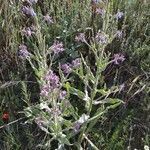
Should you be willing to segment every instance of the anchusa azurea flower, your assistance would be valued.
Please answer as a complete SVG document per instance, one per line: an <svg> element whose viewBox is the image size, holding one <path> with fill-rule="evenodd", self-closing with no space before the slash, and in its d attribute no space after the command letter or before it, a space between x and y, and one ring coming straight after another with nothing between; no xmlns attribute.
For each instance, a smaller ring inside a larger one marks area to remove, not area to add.
<svg viewBox="0 0 150 150"><path fill-rule="evenodd" d="M46 97L48 97L49 93L51 90L51 88L49 84L46 84L42 86L40 95Z"/></svg>
<svg viewBox="0 0 150 150"><path fill-rule="evenodd" d="M23 44L22 43L19 47L19 57L23 59L29 58L30 56L30 54L27 49L27 46Z"/></svg>
<svg viewBox="0 0 150 150"><path fill-rule="evenodd" d="M21 10L24 15L35 17L36 15L35 11L34 10L31 6L22 6L22 9Z"/></svg>
<svg viewBox="0 0 150 150"><path fill-rule="evenodd" d="M101 8L97 8L96 10L96 14L98 14L102 16L104 16L105 12L105 10Z"/></svg>
<svg viewBox="0 0 150 150"><path fill-rule="evenodd" d="M61 65L61 70L62 68L63 73L67 74L71 72L72 71L71 64L67 63Z"/></svg>
<svg viewBox="0 0 150 150"><path fill-rule="evenodd" d="M50 48L54 53L55 54L59 54L59 53L64 51L63 44L62 42L57 41L56 40Z"/></svg>
<svg viewBox="0 0 150 150"><path fill-rule="evenodd" d="M61 65L61 68L64 74L68 74L72 72L72 69L76 69L77 68L81 65L81 61L80 58L75 58L77 59L73 60L71 64L70 63L66 63Z"/></svg>
<svg viewBox="0 0 150 150"><path fill-rule="evenodd" d="M81 61L80 58L76 58L76 59L72 61L72 68L77 68L81 65Z"/></svg>
<svg viewBox="0 0 150 150"><path fill-rule="evenodd" d="M43 17L45 22L48 24L54 23L52 17L47 14L44 16Z"/></svg>
<svg viewBox="0 0 150 150"><path fill-rule="evenodd" d="M75 41L80 42L85 42L86 41L85 38L85 34L84 33L80 33L75 37Z"/></svg>
<svg viewBox="0 0 150 150"><path fill-rule="evenodd" d="M122 38L123 34L121 30L118 30L116 33L116 37L121 38Z"/></svg>
<svg viewBox="0 0 150 150"><path fill-rule="evenodd" d="M105 44L107 43L108 39L106 35L106 34L99 32L97 33L95 38L98 43Z"/></svg>
<svg viewBox="0 0 150 150"><path fill-rule="evenodd" d="M59 96L60 99L63 100L64 100L67 94L68 93L64 90L62 91L60 91Z"/></svg>
<svg viewBox="0 0 150 150"><path fill-rule="evenodd" d="M55 108L51 108L51 112L53 116L54 117L59 116L61 114L61 110L57 107L53 107Z"/></svg>
<svg viewBox="0 0 150 150"><path fill-rule="evenodd" d="M114 54L113 58L115 58L111 61L115 63L114 64L118 65L119 63L124 61L125 59L124 55L120 53L116 54Z"/></svg>
<svg viewBox="0 0 150 150"><path fill-rule="evenodd" d="M34 4L38 2L38 0L27 0L27 1L30 5Z"/></svg>
<svg viewBox="0 0 150 150"><path fill-rule="evenodd" d="M22 32L25 36L30 37L33 33L34 35L34 30L33 32L32 28L28 27L24 27L22 31Z"/></svg>
<svg viewBox="0 0 150 150"><path fill-rule="evenodd" d="M124 15L124 13L119 11L118 11L116 15L115 16L115 17L117 20L122 18Z"/></svg>
<svg viewBox="0 0 150 150"><path fill-rule="evenodd" d="M91 1L95 4L98 4L101 0L93 0Z"/></svg>
<svg viewBox="0 0 150 150"><path fill-rule="evenodd" d="M59 85L59 77L51 70L46 74L45 78L47 82L47 84L48 82L52 90L53 89L54 89L58 87Z"/></svg>
<svg viewBox="0 0 150 150"><path fill-rule="evenodd" d="M47 126L48 124L48 120L46 118L38 116L38 118L37 116L34 120L35 122L39 127L39 128L43 129L42 128Z"/></svg>
<svg viewBox="0 0 150 150"><path fill-rule="evenodd" d="M59 82L59 77L51 70L49 71L48 72L45 76L44 78L45 82L45 84L41 87L41 91L40 95L43 96L47 97L49 94L51 92L55 89L59 87L60 83Z"/></svg>
<svg viewBox="0 0 150 150"><path fill-rule="evenodd" d="M89 118L91 116L84 114L82 114L80 118L79 117L79 121L78 119L74 124L74 128L73 128L75 132L78 132L82 124L86 122Z"/></svg>
<svg viewBox="0 0 150 150"><path fill-rule="evenodd" d="M75 133L79 132L80 128L82 124L77 121L77 122L74 123L73 128L73 129Z"/></svg>

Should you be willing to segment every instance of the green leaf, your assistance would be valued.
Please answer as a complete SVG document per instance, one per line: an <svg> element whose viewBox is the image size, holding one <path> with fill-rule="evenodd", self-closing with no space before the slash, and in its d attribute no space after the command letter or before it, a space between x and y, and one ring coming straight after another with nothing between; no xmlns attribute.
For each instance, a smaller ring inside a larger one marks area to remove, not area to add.
<svg viewBox="0 0 150 150"><path fill-rule="evenodd" d="M24 109L25 116L29 118L33 116L33 113L30 107L26 107L28 108Z"/></svg>
<svg viewBox="0 0 150 150"><path fill-rule="evenodd" d="M123 101L117 98L108 98L106 99L107 103L112 104L121 103L125 103Z"/></svg>
<svg viewBox="0 0 150 150"><path fill-rule="evenodd" d="M69 93L77 96L81 99L84 99L85 97L85 93L73 87L71 87L69 82L68 81L65 85L65 87Z"/></svg>
<svg viewBox="0 0 150 150"><path fill-rule="evenodd" d="M117 98L109 98L102 100L98 101L94 101L93 104L95 105L102 104L106 104L106 103L110 104L123 103L125 103L123 101Z"/></svg>
<svg viewBox="0 0 150 150"><path fill-rule="evenodd" d="M97 89L96 91L104 96L108 94L108 91L107 91L103 89Z"/></svg>
<svg viewBox="0 0 150 150"><path fill-rule="evenodd" d="M83 63L86 68L86 72L88 79L89 80L94 84L96 79L95 78L90 68L87 64L82 55L81 53L81 56Z"/></svg>
<svg viewBox="0 0 150 150"><path fill-rule="evenodd" d="M120 105L121 103L122 102L117 102L119 103L116 103L107 107L109 109L114 109Z"/></svg>
<svg viewBox="0 0 150 150"><path fill-rule="evenodd" d="M69 140L68 140L66 135L64 134L60 134L59 136L61 137L57 137L60 139L58 139L61 144L71 145L73 144L70 144Z"/></svg>
<svg viewBox="0 0 150 150"><path fill-rule="evenodd" d="M72 127L72 125L71 121L64 119L63 120L63 125L64 125L68 128Z"/></svg>
<svg viewBox="0 0 150 150"><path fill-rule="evenodd" d="M49 134L49 133L48 129L42 126L39 126L40 129L46 133Z"/></svg>

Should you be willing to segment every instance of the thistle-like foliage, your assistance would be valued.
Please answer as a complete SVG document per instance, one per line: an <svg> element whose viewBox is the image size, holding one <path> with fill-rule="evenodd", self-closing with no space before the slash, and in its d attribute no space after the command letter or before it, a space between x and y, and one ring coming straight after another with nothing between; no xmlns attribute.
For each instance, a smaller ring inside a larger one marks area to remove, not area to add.
<svg viewBox="0 0 150 150"><path fill-rule="evenodd" d="M0 144L0 149L55 149L59 150L64 149L113 149L148 149L147 123L144 114L148 109L144 102L147 102L149 97L148 92L149 67L150 69L148 50L149 50L148 27L148 3L129 0L125 1L113 0L87 0L83 1L71 0L64 0L60 1L56 0L51 1L35 0L28 0L20 1L12 0L2 2L0 9L0 34L2 38L0 42L0 91L1 112L0 129L6 128L0 134L1 139ZM139 142L135 144L138 137L142 144L138 147ZM137 107L141 113L138 113ZM139 122L142 117L142 123ZM136 112L139 115L135 116Z"/></svg>

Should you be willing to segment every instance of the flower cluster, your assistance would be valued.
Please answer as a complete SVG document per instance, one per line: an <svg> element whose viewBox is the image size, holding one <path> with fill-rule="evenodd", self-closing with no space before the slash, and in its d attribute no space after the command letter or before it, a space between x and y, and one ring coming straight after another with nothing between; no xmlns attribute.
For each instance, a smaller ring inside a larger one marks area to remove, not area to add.
<svg viewBox="0 0 150 150"><path fill-rule="evenodd" d="M95 38L97 42L102 44L106 44L108 40L107 37L104 33L99 32L97 33Z"/></svg>
<svg viewBox="0 0 150 150"><path fill-rule="evenodd" d="M114 54L114 59L111 61L115 63L114 64L118 65L119 63L124 61L125 59L124 55L119 53L118 54Z"/></svg>
<svg viewBox="0 0 150 150"><path fill-rule="evenodd" d="M50 85L52 89L54 89L58 87L59 85L59 77L51 70L46 74L45 78L46 82L47 80Z"/></svg>
<svg viewBox="0 0 150 150"><path fill-rule="evenodd" d="M64 74L68 74L71 73L72 69L75 69L79 67L81 63L80 64L80 59L79 58L75 58L77 59L73 60L71 64L70 63L66 63L61 65L61 68Z"/></svg>
<svg viewBox="0 0 150 150"><path fill-rule="evenodd" d="M115 17L117 20L122 18L124 15L124 13L119 11L118 13L117 11L117 15L116 13Z"/></svg>
<svg viewBox="0 0 150 150"><path fill-rule="evenodd" d="M93 0L91 1L95 4L98 4L101 0Z"/></svg>
<svg viewBox="0 0 150 150"><path fill-rule="evenodd" d="M51 70L50 71L49 70L43 79L45 80L45 84L42 86L40 95L46 97L48 97L49 93L54 91L54 90L59 88L60 86L60 80L58 76ZM63 100L64 99L66 95L66 91L62 90L62 92L60 89L59 93L60 91L59 95L59 99Z"/></svg>
<svg viewBox="0 0 150 150"><path fill-rule="evenodd" d="M27 0L27 1L30 5L34 4L38 2L38 0Z"/></svg>
<svg viewBox="0 0 150 150"><path fill-rule="evenodd" d="M102 16L104 16L105 12L105 10L100 8L97 8L96 11L96 13Z"/></svg>
<svg viewBox="0 0 150 150"><path fill-rule="evenodd" d="M34 35L34 32L32 28L30 27L24 27L22 31L22 32L25 36L30 37L33 33Z"/></svg>
<svg viewBox="0 0 150 150"><path fill-rule="evenodd" d="M44 17L44 21L48 24L54 23L52 17L51 18L48 14L46 15L42 17Z"/></svg>
<svg viewBox="0 0 150 150"><path fill-rule="evenodd" d="M66 97L67 93L64 89L63 91L60 91L59 98L60 99L62 100Z"/></svg>
<svg viewBox="0 0 150 150"><path fill-rule="evenodd" d="M57 41L56 40L50 48L54 53L55 54L57 54L64 51L63 44L62 42Z"/></svg>
<svg viewBox="0 0 150 150"><path fill-rule="evenodd" d="M42 96L46 96L47 97L50 92L59 87L59 77L51 70L45 75L44 79L46 82L47 83L43 85L41 90L41 94Z"/></svg>
<svg viewBox="0 0 150 150"><path fill-rule="evenodd" d="M61 66L62 71L66 74L70 73L72 71L71 64L67 63L63 64Z"/></svg>
<svg viewBox="0 0 150 150"><path fill-rule="evenodd" d="M80 58L76 58L76 59L72 61L72 66L73 68L77 68L81 65L81 61Z"/></svg>
<svg viewBox="0 0 150 150"><path fill-rule="evenodd" d="M36 13L35 13L33 8L29 6L22 6L22 9L21 10L23 14L28 16L35 17L36 15Z"/></svg>
<svg viewBox="0 0 150 150"><path fill-rule="evenodd" d="M123 34L122 31L118 30L116 33L116 37L121 38L122 38Z"/></svg>
<svg viewBox="0 0 150 150"><path fill-rule="evenodd" d="M27 49L27 46L23 44L22 43L19 47L19 57L23 59L25 59L29 57L30 55L30 54Z"/></svg>
<svg viewBox="0 0 150 150"><path fill-rule="evenodd" d="M53 116L54 117L59 116L61 113L60 109L57 107L53 107L55 108L51 108L51 113Z"/></svg>
<svg viewBox="0 0 150 150"><path fill-rule="evenodd" d="M80 42L85 42L86 41L85 38L85 34L84 33L80 33L75 37L75 41Z"/></svg>

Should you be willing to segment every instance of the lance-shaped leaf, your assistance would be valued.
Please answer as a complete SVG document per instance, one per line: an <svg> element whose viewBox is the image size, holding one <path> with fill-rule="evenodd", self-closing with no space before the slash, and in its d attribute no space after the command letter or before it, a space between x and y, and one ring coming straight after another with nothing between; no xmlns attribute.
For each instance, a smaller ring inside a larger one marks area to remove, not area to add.
<svg viewBox="0 0 150 150"><path fill-rule="evenodd" d="M60 132L58 139L59 143L69 145L71 146L72 145L69 141L66 135L61 133Z"/></svg>
<svg viewBox="0 0 150 150"><path fill-rule="evenodd" d="M65 87L69 93L74 95L79 96L77 97L85 101L86 101L90 99L88 96L88 95L81 91L73 87L72 88L70 84L68 81L65 85Z"/></svg>
<svg viewBox="0 0 150 150"><path fill-rule="evenodd" d="M106 104L106 103L110 104L123 103L125 103L123 101L117 98L106 98L106 99L98 101L93 101L94 106L95 105L102 104Z"/></svg>
<svg viewBox="0 0 150 150"><path fill-rule="evenodd" d="M87 64L82 55L81 53L81 58L86 69L86 73L88 77L89 80L94 84L96 79L95 78L90 68Z"/></svg>

